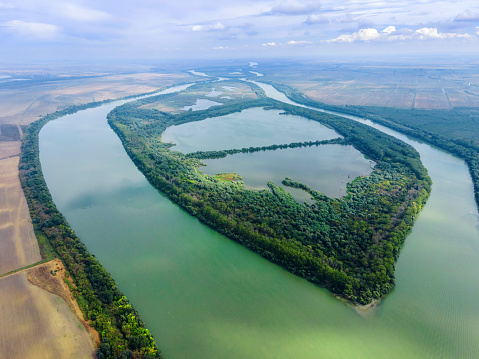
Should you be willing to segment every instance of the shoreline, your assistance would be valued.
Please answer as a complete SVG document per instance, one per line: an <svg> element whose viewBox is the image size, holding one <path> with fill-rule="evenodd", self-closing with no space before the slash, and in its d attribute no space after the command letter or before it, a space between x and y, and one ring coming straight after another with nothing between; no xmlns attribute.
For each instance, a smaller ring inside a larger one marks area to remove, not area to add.
<svg viewBox="0 0 479 359"><path fill-rule="evenodd" d="M363 305L356 302L352 302L343 297L336 295L335 296L336 298L342 302L347 306L352 309L358 314L363 317L369 316L375 313L378 309L381 302L382 298L377 299L373 299L370 303Z"/></svg>

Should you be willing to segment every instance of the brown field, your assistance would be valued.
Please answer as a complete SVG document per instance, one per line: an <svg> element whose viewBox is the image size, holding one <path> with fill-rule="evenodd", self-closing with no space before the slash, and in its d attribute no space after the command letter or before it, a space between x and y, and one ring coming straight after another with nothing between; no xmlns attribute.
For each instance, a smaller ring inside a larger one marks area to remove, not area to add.
<svg viewBox="0 0 479 359"><path fill-rule="evenodd" d="M13 142L0 142L0 185L0 275L16 269L35 263L41 259L37 241L33 229L26 200L23 194L18 176L18 156L11 157L7 157L15 154L14 152L19 150L19 141Z"/></svg>
<svg viewBox="0 0 479 359"><path fill-rule="evenodd" d="M16 156L20 153L21 147L21 142L19 141L7 141L1 142L0 140L0 160L2 160L11 157Z"/></svg>
<svg viewBox="0 0 479 359"><path fill-rule="evenodd" d="M94 342L83 325L71 311L68 305L58 296L29 283L27 277L32 272L35 277L38 268L32 268L0 279L0 291L1 295L0 308L0 358L19 359L88 358L94 358L95 348Z"/></svg>
<svg viewBox="0 0 479 359"><path fill-rule="evenodd" d="M174 74L140 73L141 74L118 75L91 78L54 81L43 81L4 87L0 87L0 124L28 124L39 117L69 106L116 98L153 91L163 87L186 81L190 76L182 73Z"/></svg>

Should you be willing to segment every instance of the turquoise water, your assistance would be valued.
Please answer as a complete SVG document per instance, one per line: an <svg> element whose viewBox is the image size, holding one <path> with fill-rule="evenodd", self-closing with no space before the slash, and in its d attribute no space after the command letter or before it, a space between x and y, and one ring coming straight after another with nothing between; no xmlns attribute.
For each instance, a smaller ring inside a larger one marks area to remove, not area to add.
<svg viewBox="0 0 479 359"><path fill-rule="evenodd" d="M212 175L219 173L235 172L242 177L246 187L253 189L262 189L267 188L267 182L271 181L280 186L283 179L288 176L294 181L303 183L331 197L340 197L346 195L346 184L361 175L368 175L371 171L374 164L367 160L356 150L351 146L346 146L330 144L326 145L249 153L241 153L218 159L202 160L207 166L199 168L205 173ZM306 192L292 188L281 186L292 194L300 202L309 196Z"/></svg>
<svg viewBox="0 0 479 359"><path fill-rule="evenodd" d="M241 176L247 188L258 190L267 188L267 182L272 181L286 190L299 202L313 202L306 192L281 185L281 181L286 177L290 177L295 181L303 183L332 197L340 197L346 195L346 183L361 175L369 175L374 164L364 158L362 154L351 146L328 145L294 148L230 155L224 158L203 160L206 166L199 169L210 175L233 172ZM294 142L325 140L342 137L333 130L324 126L317 122L298 116L280 114L279 110L265 110L261 108L252 108L237 113L184 124L177 126L168 127L162 136L163 141L176 144L172 149L186 153L200 151L232 149L267 146L277 144L288 144Z"/></svg>
<svg viewBox="0 0 479 359"><path fill-rule="evenodd" d="M176 144L172 150L188 153L198 151L232 149L267 146L277 144L286 144L297 142L324 140L340 137L336 132L314 121L298 116L280 114L278 110L265 110L261 108L250 108L241 112L219 117L211 118L201 121L190 122L177 126L168 127L162 135L162 141Z"/></svg>

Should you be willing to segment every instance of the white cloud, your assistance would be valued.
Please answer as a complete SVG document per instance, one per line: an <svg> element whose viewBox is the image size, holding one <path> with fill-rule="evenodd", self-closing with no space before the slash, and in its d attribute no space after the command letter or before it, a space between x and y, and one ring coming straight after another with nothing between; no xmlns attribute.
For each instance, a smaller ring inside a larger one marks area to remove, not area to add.
<svg viewBox="0 0 479 359"><path fill-rule="evenodd" d="M96 2L89 0L0 0L0 36L3 40L4 56L8 53L21 53L9 49L22 49L33 58L36 54L31 42L40 39L59 40L45 58L60 54L63 58L82 57L95 57L100 53L105 57L130 56L133 50L136 56L152 57L161 55L164 48L170 49L169 57L181 56L193 50L202 56L212 54L218 58L222 52L240 56L253 53L259 48L266 52L289 55L292 50L309 52L312 56L321 50L315 46L325 40L335 44L359 44L350 48L351 53L360 52L363 45L371 49L389 47L392 53L406 48L391 46L398 42L412 43L420 53L427 41L427 48L440 52L452 51L443 42L455 42L455 48L467 51L474 51L470 37L479 42L479 22L472 22L479 14L478 0L447 0L432 6L433 0L407 0L403 2L352 0L337 1L333 0L252 0L234 1L214 0L191 2L186 10L183 2L161 2L150 0L140 0L133 2L118 1L114 4L110 1ZM306 39L314 43L300 42ZM337 46L337 51L344 51Z"/></svg>
<svg viewBox="0 0 479 359"><path fill-rule="evenodd" d="M312 42L306 41L296 41L292 40L287 43L289 45L305 45L312 44Z"/></svg>
<svg viewBox="0 0 479 359"><path fill-rule="evenodd" d="M380 35L376 29L372 28L365 28L367 29L362 29L357 32L357 36L359 40L363 41L367 41L379 38L381 36Z"/></svg>
<svg viewBox="0 0 479 359"><path fill-rule="evenodd" d="M349 43L357 41L367 41L374 40L380 37L381 36L377 30L373 28L368 28L366 29L361 29L357 32L354 33L350 35L343 34L336 38L331 40L327 40L326 42L347 42Z"/></svg>
<svg viewBox="0 0 479 359"><path fill-rule="evenodd" d="M194 25L192 28L192 30L197 32L202 31L220 31L225 29L225 27L222 23L218 22L218 23L211 25Z"/></svg>
<svg viewBox="0 0 479 359"><path fill-rule="evenodd" d="M422 40L425 39L436 39L457 38L469 38L472 36L468 34L450 33L439 33L437 29L438 28L422 28L415 31L418 38Z"/></svg>
<svg viewBox="0 0 479 359"><path fill-rule="evenodd" d="M443 35L438 33L438 32L437 28L423 28L416 30L416 35L417 33L420 39L433 38L443 38Z"/></svg>
<svg viewBox="0 0 479 359"><path fill-rule="evenodd" d="M71 3L65 3L60 6L60 11L66 16L72 19L79 21L93 22L98 21L102 21L107 20L111 18L110 14L102 11L97 10L79 6Z"/></svg>
<svg viewBox="0 0 479 359"><path fill-rule="evenodd" d="M352 34L343 34L334 39L323 41L328 43L339 42L343 42L350 43L358 41L384 40L391 41L396 41L416 39L422 40L431 39L440 39L463 38L471 38L472 36L466 33L463 34L459 33L440 33L437 28L421 28L414 31L406 28L397 30L395 26L389 26L380 32L373 28L362 29ZM476 27L477 33L479 36L479 27Z"/></svg>
<svg viewBox="0 0 479 359"><path fill-rule="evenodd" d="M20 20L13 20L2 24L1 26L5 27L13 33L23 36L26 36L44 40L48 40L56 38L59 33L59 28L54 25L42 23L29 22L25 22Z"/></svg>
<svg viewBox="0 0 479 359"><path fill-rule="evenodd" d="M285 0L287 1L282 1L277 5L272 7L269 13L275 14L296 15L308 14L320 10L320 5L319 1L307 1Z"/></svg>
<svg viewBox="0 0 479 359"><path fill-rule="evenodd" d="M394 32L396 32L396 30L395 26L388 26L388 27L381 31L381 33L389 35L390 34Z"/></svg>

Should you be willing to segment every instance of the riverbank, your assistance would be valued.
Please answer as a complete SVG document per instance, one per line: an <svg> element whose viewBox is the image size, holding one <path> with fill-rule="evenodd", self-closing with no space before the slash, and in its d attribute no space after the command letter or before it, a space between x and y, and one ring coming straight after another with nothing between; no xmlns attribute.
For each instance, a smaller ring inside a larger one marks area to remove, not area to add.
<svg viewBox="0 0 479 359"><path fill-rule="evenodd" d="M161 358L161 354L157 347L154 339L145 327L138 314L118 288L114 280L95 257L91 255L55 206L41 170L39 155L38 139L39 133L43 126L50 121L83 110L100 106L111 101L104 101L75 107L48 115L30 125L25 132L22 144L22 153L19 166L21 184L27 200L36 235L39 239L40 248L42 253L56 253L64 264L71 282L70 288L77 303L83 314L84 321L90 323L100 335L101 343L97 353L106 358L116 357L123 352L130 351L139 357Z"/></svg>

